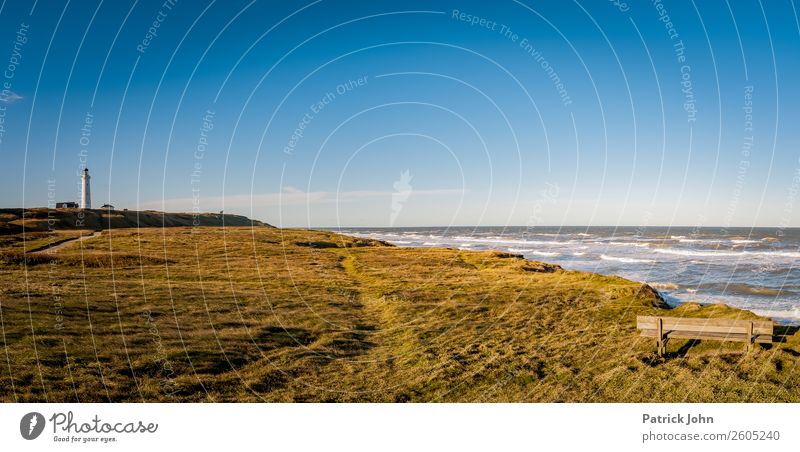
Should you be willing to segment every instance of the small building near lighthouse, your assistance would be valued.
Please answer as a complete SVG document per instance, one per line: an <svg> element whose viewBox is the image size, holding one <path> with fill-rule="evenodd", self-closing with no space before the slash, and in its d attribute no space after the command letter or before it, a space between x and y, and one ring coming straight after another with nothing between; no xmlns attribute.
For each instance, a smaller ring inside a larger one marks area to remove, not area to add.
<svg viewBox="0 0 800 452"><path fill-rule="evenodd" d="M81 178L82 185L81 186L81 197L80 208L85 209L91 209L91 202L90 181L90 177L88 172L88 168L84 168Z"/></svg>

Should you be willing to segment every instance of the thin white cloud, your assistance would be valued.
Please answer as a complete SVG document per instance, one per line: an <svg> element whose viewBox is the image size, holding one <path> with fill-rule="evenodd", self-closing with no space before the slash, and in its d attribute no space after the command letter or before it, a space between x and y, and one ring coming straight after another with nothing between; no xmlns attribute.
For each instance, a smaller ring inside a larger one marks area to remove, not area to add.
<svg viewBox="0 0 800 452"><path fill-rule="evenodd" d="M12 91L7 90L3 90L0 94L0 102L7 104L13 104L23 99L23 97Z"/></svg>

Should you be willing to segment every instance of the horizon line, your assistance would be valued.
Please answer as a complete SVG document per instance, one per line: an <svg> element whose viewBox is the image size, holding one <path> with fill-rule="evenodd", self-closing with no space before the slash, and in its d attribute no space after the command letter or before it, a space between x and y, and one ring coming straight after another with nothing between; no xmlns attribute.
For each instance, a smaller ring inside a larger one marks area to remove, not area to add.
<svg viewBox="0 0 800 452"><path fill-rule="evenodd" d="M478 228L526 228L530 229L543 228L559 228L570 227L593 228L639 228L643 229L660 228L688 228L707 229L711 228L720 229L775 229L779 230L796 229L800 229L800 226L725 226L711 225L707 226L687 225L654 225L645 227L637 225L589 225L572 224L568 225L541 225L537 226L515 225L452 225L448 226L438 225L400 226L305 226L308 230L314 228L321 229L342 229L346 228L350 229L367 228L393 229L416 228L463 228L467 227ZM280 226L283 228L303 228L304 226Z"/></svg>

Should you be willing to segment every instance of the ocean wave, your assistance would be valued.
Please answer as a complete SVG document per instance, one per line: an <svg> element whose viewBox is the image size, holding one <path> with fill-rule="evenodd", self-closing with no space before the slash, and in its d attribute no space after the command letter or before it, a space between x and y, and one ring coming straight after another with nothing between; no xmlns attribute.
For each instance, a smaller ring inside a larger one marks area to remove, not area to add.
<svg viewBox="0 0 800 452"><path fill-rule="evenodd" d="M656 289L667 290L677 290L679 287L679 285L675 283L669 282L651 282L647 284Z"/></svg>
<svg viewBox="0 0 800 452"><path fill-rule="evenodd" d="M474 237L468 236L454 236L449 238L456 241L475 241L480 239ZM442 238L446 238L444 237L439 237Z"/></svg>
<svg viewBox="0 0 800 452"><path fill-rule="evenodd" d="M516 253L531 254L540 256L553 257L560 255L560 253L556 252L552 252L540 251L532 249L520 248L509 248L507 249L509 252Z"/></svg>
<svg viewBox="0 0 800 452"><path fill-rule="evenodd" d="M773 255L783 257L785 257L800 258L800 252L752 252L755 254L762 254Z"/></svg>
<svg viewBox="0 0 800 452"><path fill-rule="evenodd" d="M643 247L649 247L648 243L627 242L623 242L609 241L611 242L606 242L606 244L614 246L624 246Z"/></svg>
<svg viewBox="0 0 800 452"><path fill-rule="evenodd" d="M447 241L451 241L468 242L484 244L495 245L543 245L547 246L552 245L568 245L576 242L573 240L562 241L548 240L526 240L522 239L500 238L479 237L457 236L452 237L438 237L441 239Z"/></svg>
<svg viewBox="0 0 800 452"><path fill-rule="evenodd" d="M585 252L573 252L572 254L575 256L582 256L586 254Z"/></svg>
<svg viewBox="0 0 800 452"><path fill-rule="evenodd" d="M720 239L690 239L681 239L677 241L681 243L686 243L704 245L714 245L718 246L722 244L726 244L731 241Z"/></svg>
<svg viewBox="0 0 800 452"><path fill-rule="evenodd" d="M515 241L511 243L517 244L518 243L524 245L554 246L561 246L570 245L576 242L572 240L564 241L540 240L523 240L518 242ZM498 241L498 243L506 243L509 241Z"/></svg>
<svg viewBox="0 0 800 452"><path fill-rule="evenodd" d="M689 243L712 244L732 243L739 245L743 244L747 244L762 243L758 240L742 239L724 239L692 238L682 238L677 240L678 242L683 243Z"/></svg>
<svg viewBox="0 0 800 452"><path fill-rule="evenodd" d="M792 309L783 310L773 309L748 309L752 312L758 315L770 318L777 319L785 319L795 321L800 320L800 308L796 307Z"/></svg>
<svg viewBox="0 0 800 452"><path fill-rule="evenodd" d="M709 251L702 251L688 250L665 248L660 248L652 250L657 253L666 254L685 256L704 257L736 256L743 255L741 254L745 252L731 252Z"/></svg>
<svg viewBox="0 0 800 452"><path fill-rule="evenodd" d="M656 260L646 259L629 258L623 257L610 256L603 254L599 257L603 260L620 262L625 263L654 263Z"/></svg>
<svg viewBox="0 0 800 452"><path fill-rule="evenodd" d="M656 253L698 257L732 257L736 256L740 257L747 256L787 257L792 258L800 258L800 252L772 251L703 251L663 248L652 250Z"/></svg>
<svg viewBox="0 0 800 452"><path fill-rule="evenodd" d="M795 293L790 290L783 288L776 288L740 282L718 282L714 283L704 283L697 286L700 288L713 290L729 294L739 295L772 297L794 295Z"/></svg>
<svg viewBox="0 0 800 452"><path fill-rule="evenodd" d="M529 253L533 251L532 249L514 248L508 248L508 251L514 253Z"/></svg>

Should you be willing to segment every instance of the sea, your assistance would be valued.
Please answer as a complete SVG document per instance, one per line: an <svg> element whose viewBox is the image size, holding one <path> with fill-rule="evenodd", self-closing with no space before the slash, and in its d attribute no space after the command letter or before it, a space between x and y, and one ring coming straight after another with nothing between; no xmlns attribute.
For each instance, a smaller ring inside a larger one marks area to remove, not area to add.
<svg viewBox="0 0 800 452"><path fill-rule="evenodd" d="M411 247L442 247L466 250L500 250L520 254L526 258L560 265L564 268L622 277L646 283L658 290L670 304L677 305L685 302L720 303L746 309L785 324L800 324L800 229L752 228L606 227L413 227L409 228L339 228L334 231L349 235L383 240L398 246Z"/></svg>

